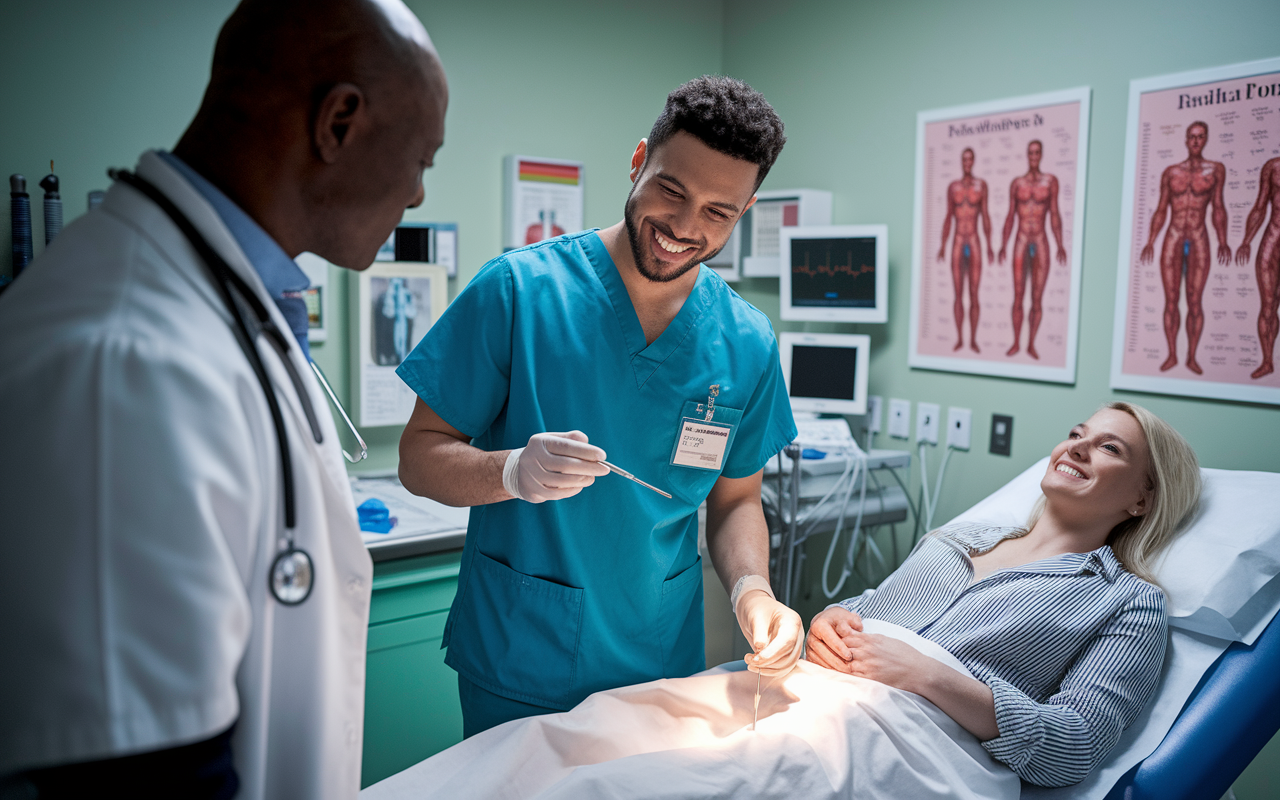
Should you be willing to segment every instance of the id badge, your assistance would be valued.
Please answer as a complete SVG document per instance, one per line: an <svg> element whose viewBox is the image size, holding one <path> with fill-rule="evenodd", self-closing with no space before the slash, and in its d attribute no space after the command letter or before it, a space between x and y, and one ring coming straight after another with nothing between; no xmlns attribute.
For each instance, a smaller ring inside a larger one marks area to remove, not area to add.
<svg viewBox="0 0 1280 800"><path fill-rule="evenodd" d="M671 461L673 465L718 471L722 468L722 464L732 432L732 426L684 416Z"/></svg>

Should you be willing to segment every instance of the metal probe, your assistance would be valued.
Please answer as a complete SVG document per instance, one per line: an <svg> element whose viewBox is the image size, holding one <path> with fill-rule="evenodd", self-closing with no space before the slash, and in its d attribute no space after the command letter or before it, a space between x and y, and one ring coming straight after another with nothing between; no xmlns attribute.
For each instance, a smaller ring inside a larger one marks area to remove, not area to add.
<svg viewBox="0 0 1280 800"><path fill-rule="evenodd" d="M633 481L667 498L672 498L672 495L641 480L630 473L606 461L600 461L600 463L616 474Z"/></svg>
<svg viewBox="0 0 1280 800"><path fill-rule="evenodd" d="M758 720L758 714L760 695L762 672L757 672L757 684L754 702L754 712L752 730L755 731Z"/></svg>

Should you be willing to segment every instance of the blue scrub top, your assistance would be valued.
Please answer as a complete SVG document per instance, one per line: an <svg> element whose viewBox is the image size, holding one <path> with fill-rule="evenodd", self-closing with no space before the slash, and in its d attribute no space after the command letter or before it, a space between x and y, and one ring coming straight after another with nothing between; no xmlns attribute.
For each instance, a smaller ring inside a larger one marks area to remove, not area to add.
<svg viewBox="0 0 1280 800"><path fill-rule="evenodd" d="M704 265L682 309L659 338L648 345L624 283L597 232L589 230L509 252L485 265L396 371L441 418L488 451L518 448L539 432L581 430L615 463L674 496L670 500L614 474L606 475L574 497L537 504L514 500L472 508L456 596L445 629L446 662L469 680L499 695L552 708L568 709L594 691L666 677L686 676L704 668L702 573L697 540L697 510L718 477L750 477L796 436L775 340L768 320ZM712 421L732 426L721 472L670 464L683 417L705 418L710 385L719 384Z"/></svg>

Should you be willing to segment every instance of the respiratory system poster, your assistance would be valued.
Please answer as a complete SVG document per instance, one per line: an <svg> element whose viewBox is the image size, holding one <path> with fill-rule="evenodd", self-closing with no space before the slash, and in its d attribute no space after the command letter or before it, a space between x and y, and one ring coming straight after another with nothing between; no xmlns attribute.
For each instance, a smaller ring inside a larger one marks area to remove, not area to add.
<svg viewBox="0 0 1280 800"><path fill-rule="evenodd" d="M921 113L918 119L917 185L913 281L911 365L919 367L1069 383L1074 381L1082 210L1085 181L1089 89L1074 90Z"/></svg>
<svg viewBox="0 0 1280 800"><path fill-rule="evenodd" d="M1280 374L1274 366L1280 274L1280 59L1132 82L1131 89L1112 375L1114 387L1280 404Z"/></svg>

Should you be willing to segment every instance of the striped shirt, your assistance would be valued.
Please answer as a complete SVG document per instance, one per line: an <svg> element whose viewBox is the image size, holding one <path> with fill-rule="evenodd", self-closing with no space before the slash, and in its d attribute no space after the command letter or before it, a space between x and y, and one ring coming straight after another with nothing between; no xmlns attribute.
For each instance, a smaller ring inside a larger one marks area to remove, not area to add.
<svg viewBox="0 0 1280 800"><path fill-rule="evenodd" d="M987 751L1026 781L1043 786L1065 786L1081 781L1105 756L1155 691L1168 635L1163 594L1159 588L1124 570L1108 545L1087 553L1070 553L998 571L974 583L971 555L986 552L1003 540L1021 535L1023 529L961 523L945 527L922 540L917 550L877 588L839 604L861 616L906 626L947 649L993 691L999 736L983 743Z"/></svg>

